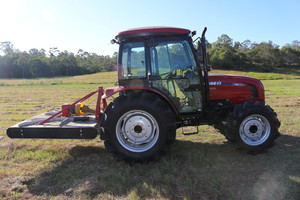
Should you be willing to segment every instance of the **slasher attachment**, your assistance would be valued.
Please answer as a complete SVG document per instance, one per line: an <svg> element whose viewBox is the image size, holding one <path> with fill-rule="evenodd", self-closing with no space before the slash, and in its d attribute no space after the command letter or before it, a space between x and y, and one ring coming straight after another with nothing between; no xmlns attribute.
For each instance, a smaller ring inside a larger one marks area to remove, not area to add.
<svg viewBox="0 0 300 200"><path fill-rule="evenodd" d="M100 116L102 111L106 108L106 100L102 98L104 92L103 87L99 87L97 90L90 93L84 97L78 100L71 104L63 104L61 110L57 109L35 116L29 119L23 121L11 127L7 131L7 135L11 138L41 138L64 139L93 139L98 135L97 126L100 120ZM86 100L92 96L97 93L98 93L97 101L95 110L91 109L82 102Z"/></svg>

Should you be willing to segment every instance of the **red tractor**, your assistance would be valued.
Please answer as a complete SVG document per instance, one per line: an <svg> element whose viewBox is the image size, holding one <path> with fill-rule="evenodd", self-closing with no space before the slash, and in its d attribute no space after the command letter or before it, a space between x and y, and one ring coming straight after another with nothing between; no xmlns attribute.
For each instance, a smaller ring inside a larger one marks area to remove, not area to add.
<svg viewBox="0 0 300 200"><path fill-rule="evenodd" d="M169 149L170 145L176 140L176 129L186 126L212 125L230 141L236 142L249 152L258 152L271 146L276 138L280 135L278 130L280 123L274 110L269 106L265 104L265 100L263 84L257 79L242 76L220 75L208 75L209 68L207 62L205 28L201 36L193 40L192 38L196 33L187 29L168 27L147 27L127 30L119 33L111 42L119 44L118 65L118 87L108 88L104 91L102 87L72 104L64 105L61 111L46 113L24 121L11 127L7 131L8 136L12 138L70 138L91 139L99 135L104 142L106 149L124 158L132 160L145 160L150 159ZM95 111L91 111L81 102L98 92L98 98ZM105 100L115 94L119 95L108 106ZM95 113L94 117L86 113Z"/></svg>

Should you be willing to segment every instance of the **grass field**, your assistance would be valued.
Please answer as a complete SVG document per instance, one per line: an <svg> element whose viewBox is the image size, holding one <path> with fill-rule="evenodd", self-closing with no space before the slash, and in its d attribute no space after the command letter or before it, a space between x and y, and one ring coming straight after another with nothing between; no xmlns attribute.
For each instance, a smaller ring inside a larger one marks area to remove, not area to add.
<svg viewBox="0 0 300 200"><path fill-rule="evenodd" d="M6 136L6 128L25 119L53 108L60 107L62 103L70 103L77 99L94 90L101 85L105 87L112 86L116 83L116 72L71 77L67 78L44 79L8 80L0 79L0 136L5 136L0 141L0 199L250 199L300 199L300 79L299 72L286 74L274 73L258 73L215 70L211 73L225 73L247 75L262 79L265 86L267 103L272 106L277 113L281 123L280 131L283 135L276 140L276 145L264 153L254 156L238 150L233 144L227 143L224 137L208 126L201 126L199 134L191 136L182 136L178 130L177 141L172 147L171 152L163 156L159 162L139 163L132 165L125 162L116 162L112 155L106 152L101 139L89 140L65 140L11 139ZM93 104L96 99L91 99L87 104Z"/></svg>

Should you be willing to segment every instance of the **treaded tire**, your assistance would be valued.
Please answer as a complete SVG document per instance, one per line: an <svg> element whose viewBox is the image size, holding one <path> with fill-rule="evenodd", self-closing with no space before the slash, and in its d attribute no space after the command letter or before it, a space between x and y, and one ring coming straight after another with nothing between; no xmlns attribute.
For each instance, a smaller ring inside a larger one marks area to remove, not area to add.
<svg viewBox="0 0 300 200"><path fill-rule="evenodd" d="M225 125L221 122L218 123L213 125L214 128L220 133L225 136L225 137L228 141L233 143L236 142L236 138L226 127L226 125Z"/></svg>
<svg viewBox="0 0 300 200"><path fill-rule="evenodd" d="M176 122L175 117L166 103L157 96L151 93L143 91L144 92L132 92L127 95L122 95L116 98L113 102L109 104L104 113L104 116L101 120L101 126L103 131L101 139L105 140L104 144L107 151L116 154L121 159L126 159L134 161L145 161L159 158L160 154L168 151L171 144L175 141L176 131Z"/></svg>
<svg viewBox="0 0 300 200"><path fill-rule="evenodd" d="M268 148L272 146L274 142L274 140L280 136L278 129L280 126L280 121L278 120L276 112L269 106L257 101L258 102L246 102L242 104L236 105L233 112L229 113L227 117L227 121L226 125L225 130L231 133L235 138L242 148L251 152L257 152Z"/></svg>

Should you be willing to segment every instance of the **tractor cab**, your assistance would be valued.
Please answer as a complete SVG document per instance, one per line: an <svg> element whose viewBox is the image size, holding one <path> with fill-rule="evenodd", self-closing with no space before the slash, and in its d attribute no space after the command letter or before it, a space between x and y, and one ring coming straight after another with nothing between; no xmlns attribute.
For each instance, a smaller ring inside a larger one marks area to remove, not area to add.
<svg viewBox="0 0 300 200"><path fill-rule="evenodd" d="M201 71L197 63L196 54L191 37L191 32L187 29L164 27L152 27L148 28L131 29L126 31L120 32L113 41L119 43L118 72L119 86L139 86L158 91L163 96L170 101L179 113L194 113L202 111L202 88Z"/></svg>

